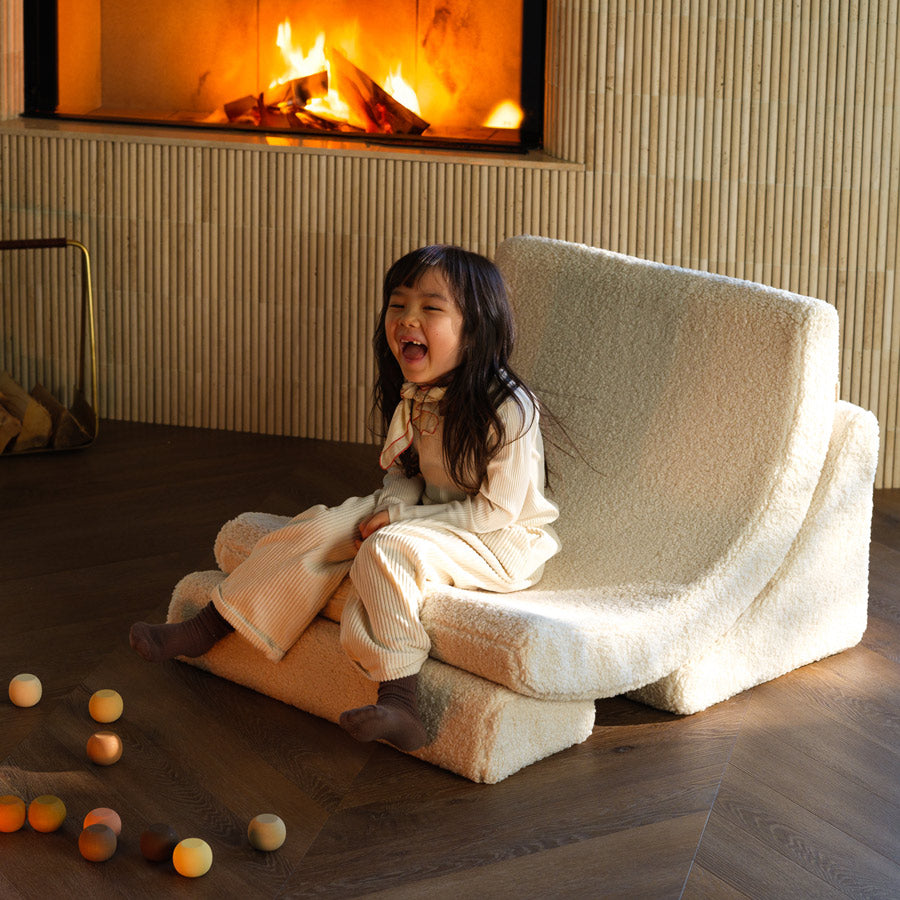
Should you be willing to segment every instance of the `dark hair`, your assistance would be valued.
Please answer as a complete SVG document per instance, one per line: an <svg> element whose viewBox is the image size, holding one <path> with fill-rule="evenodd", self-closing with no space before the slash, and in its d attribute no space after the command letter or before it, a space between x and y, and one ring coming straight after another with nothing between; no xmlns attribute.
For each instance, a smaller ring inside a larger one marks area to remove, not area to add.
<svg viewBox="0 0 900 900"><path fill-rule="evenodd" d="M399 286L413 287L428 269L437 268L446 280L463 316L462 334L463 346L462 362L447 376L446 393L442 401L444 462L454 483L469 494L477 492L486 474L488 464L506 440L505 429L498 412L500 406L508 397L513 397L525 416L526 411L515 389L522 388L537 408L537 401L519 376L510 368L509 359L515 340L514 322L504 281L496 265L485 257L453 246L437 245L418 249L397 260L385 275L382 306L373 341L378 373L374 394L374 409L385 435L399 398L404 377L387 341L385 319L392 292ZM418 473L418 461L411 447L399 459L409 477Z"/></svg>

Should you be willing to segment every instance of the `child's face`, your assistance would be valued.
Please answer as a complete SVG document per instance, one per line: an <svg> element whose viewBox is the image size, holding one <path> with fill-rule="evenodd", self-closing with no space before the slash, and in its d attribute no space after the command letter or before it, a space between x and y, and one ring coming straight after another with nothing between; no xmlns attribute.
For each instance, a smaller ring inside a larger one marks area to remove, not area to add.
<svg viewBox="0 0 900 900"><path fill-rule="evenodd" d="M463 318L462 313L443 274L437 268L429 268L413 287L398 286L391 295L385 317L385 330L389 346L400 366L405 380L420 384L431 384L457 367L461 361L463 349Z"/></svg>

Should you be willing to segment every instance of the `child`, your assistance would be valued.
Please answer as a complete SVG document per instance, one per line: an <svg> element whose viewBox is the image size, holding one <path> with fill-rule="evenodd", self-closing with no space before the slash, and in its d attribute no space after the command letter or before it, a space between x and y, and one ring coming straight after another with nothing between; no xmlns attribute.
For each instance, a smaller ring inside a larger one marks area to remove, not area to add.
<svg viewBox="0 0 900 900"><path fill-rule="evenodd" d="M536 400L507 362L514 342L512 317L501 275L488 259L455 247L437 246L416 250L397 261L385 276L382 308L374 339L378 370L374 406L386 435L379 462L386 472L382 488L367 498L351 498L337 508L313 507L259 541L247 559L223 581L211 601L195 618L178 624L134 624L130 637L133 648L148 661L201 655L234 629L274 660L281 658L325 604L348 570L356 595L345 604L341 625L341 646L369 678L379 682L377 704L343 712L339 724L359 741L385 740L406 751L418 749L429 739L415 703L417 679L431 644L417 614L428 582L499 592L516 591L535 584L559 544L549 524L559 516L556 506L544 497L544 460Z"/></svg>

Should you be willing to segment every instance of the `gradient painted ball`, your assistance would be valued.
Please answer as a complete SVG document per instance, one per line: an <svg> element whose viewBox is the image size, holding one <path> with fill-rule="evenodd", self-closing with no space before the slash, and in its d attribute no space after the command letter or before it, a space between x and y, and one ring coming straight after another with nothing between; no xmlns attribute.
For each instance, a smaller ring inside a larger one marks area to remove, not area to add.
<svg viewBox="0 0 900 900"><path fill-rule="evenodd" d="M104 731L94 733L88 740L86 749L88 757L96 764L106 766L114 764L121 758L123 750L122 742L118 735L112 732Z"/></svg>
<svg viewBox="0 0 900 900"><path fill-rule="evenodd" d="M248 837L251 844L254 848L264 851L274 851L281 847L286 837L286 827L281 818L273 814L260 814L252 819L248 827Z"/></svg>
<svg viewBox="0 0 900 900"><path fill-rule="evenodd" d="M29 673L22 673L13 677L9 685L8 692L11 702L18 707L31 707L37 704L42 696L42 685L38 677Z"/></svg>
<svg viewBox="0 0 900 900"><path fill-rule="evenodd" d="M140 847L142 855L149 861L156 862L163 862L171 859L175 848L179 842L179 837L177 833L170 825L163 823L155 823L143 832L140 839Z"/></svg>
<svg viewBox="0 0 900 900"><path fill-rule="evenodd" d="M203 840L198 838L188 838L179 842L173 852L172 862L177 872L183 876L192 878L204 875L208 872L212 864L213 858L211 847Z"/></svg>
<svg viewBox="0 0 900 900"><path fill-rule="evenodd" d="M117 850L117 835L110 826L100 823L90 825L83 830L78 841L79 852L87 860L94 862L102 862L111 858Z"/></svg>
<svg viewBox="0 0 900 900"><path fill-rule="evenodd" d="M34 830L39 832L48 833L58 830L66 819L66 807L62 800L55 795L45 794L37 797L28 805L28 822Z"/></svg>
<svg viewBox="0 0 900 900"><path fill-rule="evenodd" d="M111 809L102 807L91 810L85 817L83 824L85 829L94 824L101 824L109 826L118 837L121 833L122 825L120 815Z"/></svg>
<svg viewBox="0 0 900 900"><path fill-rule="evenodd" d="M89 713L94 720L101 723L110 723L119 719L123 712L123 701L121 695L113 689L101 689L92 694L89 703Z"/></svg>
<svg viewBox="0 0 900 900"><path fill-rule="evenodd" d="M24 825L26 818L26 806L23 799L15 795L0 795L0 833L11 833L19 830Z"/></svg>

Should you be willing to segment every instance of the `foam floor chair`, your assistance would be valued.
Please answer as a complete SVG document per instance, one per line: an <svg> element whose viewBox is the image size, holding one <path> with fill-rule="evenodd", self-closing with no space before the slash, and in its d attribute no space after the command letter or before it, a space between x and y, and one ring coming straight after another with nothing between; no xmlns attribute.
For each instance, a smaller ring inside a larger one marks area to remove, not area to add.
<svg viewBox="0 0 900 900"><path fill-rule="evenodd" d="M872 494L878 447L878 426L873 414L837 399L838 316L828 303L744 281L671 267L575 244L525 236L504 241L496 258L508 282L520 327L515 365L565 428L568 439L548 422L544 430L563 551L547 565L542 582L528 591L503 595L432 586L420 614L434 646L420 678L420 704L432 740L414 755L476 781L495 783L531 763L588 738L594 724L594 699L623 694L674 713L691 714L753 686L858 643L866 625ZM340 608L352 586L346 579L321 615L279 663L272 663L234 634L194 664L332 721L345 709L373 700L375 687L352 668L339 647ZM193 615L263 534L289 520L260 513L244 513L223 526L215 545L220 571L189 574L175 588L168 618L173 621Z"/></svg>

